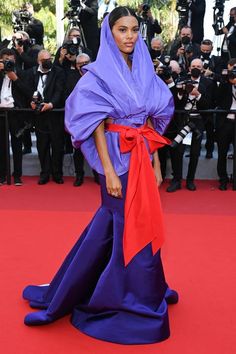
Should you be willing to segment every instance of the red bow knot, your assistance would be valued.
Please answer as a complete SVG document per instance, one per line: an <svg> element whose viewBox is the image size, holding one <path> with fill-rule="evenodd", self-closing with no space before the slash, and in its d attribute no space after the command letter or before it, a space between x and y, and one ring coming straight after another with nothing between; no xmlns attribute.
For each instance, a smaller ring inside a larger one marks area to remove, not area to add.
<svg viewBox="0 0 236 354"><path fill-rule="evenodd" d="M165 145L169 144L169 140L161 136L153 129L146 125L139 128L136 128L114 124L106 124L106 130L120 133L120 147L121 153L131 152L128 181L127 191L125 203L125 219L123 239L123 246L125 266L132 260L134 256L146 246L151 243L154 255L162 245L164 241L164 236L162 214L159 192L157 185L150 158L146 145L147 144L150 153Z"/></svg>

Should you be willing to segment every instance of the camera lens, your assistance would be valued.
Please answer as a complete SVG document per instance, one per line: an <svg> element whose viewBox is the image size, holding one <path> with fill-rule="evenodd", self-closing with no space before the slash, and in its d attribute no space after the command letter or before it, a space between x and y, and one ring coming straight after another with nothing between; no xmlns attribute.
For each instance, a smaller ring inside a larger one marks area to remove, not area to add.
<svg viewBox="0 0 236 354"><path fill-rule="evenodd" d="M4 70L7 72L14 71L15 65L15 63L13 61L7 60L5 61L4 62Z"/></svg>

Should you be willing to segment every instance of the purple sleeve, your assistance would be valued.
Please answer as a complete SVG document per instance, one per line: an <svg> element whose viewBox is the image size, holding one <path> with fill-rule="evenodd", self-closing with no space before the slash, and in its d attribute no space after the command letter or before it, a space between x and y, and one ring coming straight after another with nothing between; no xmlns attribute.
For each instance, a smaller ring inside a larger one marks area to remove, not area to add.
<svg viewBox="0 0 236 354"><path fill-rule="evenodd" d="M95 79L92 86L91 83L91 78L85 77L90 75L88 72L78 83L66 102L65 111L65 127L72 137L72 142L75 147L79 147L83 142L89 138L100 123L108 116L112 116L113 112L112 106L109 100L109 96L104 91Z"/></svg>
<svg viewBox="0 0 236 354"><path fill-rule="evenodd" d="M149 114L155 130L162 135L165 131L173 115L174 111L174 102L172 94L167 85L160 79L156 76L153 81L153 85L155 85L155 90L153 90L155 96L149 99L153 99L153 105L150 105L151 107Z"/></svg>

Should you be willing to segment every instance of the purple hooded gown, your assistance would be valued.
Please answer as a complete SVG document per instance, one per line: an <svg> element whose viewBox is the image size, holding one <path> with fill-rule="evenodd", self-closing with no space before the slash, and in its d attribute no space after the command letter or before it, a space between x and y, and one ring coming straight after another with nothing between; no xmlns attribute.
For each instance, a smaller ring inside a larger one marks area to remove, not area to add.
<svg viewBox="0 0 236 354"><path fill-rule="evenodd" d="M108 341L125 344L141 344L159 342L169 337L169 328L167 303L177 303L178 294L168 288L165 279L159 251L153 256L150 244L141 250L125 268L124 263L122 241L124 222L124 205L126 192L130 153L121 154L119 148L119 134L114 132L105 132L109 153L114 167L122 182L123 199L113 198L107 194L105 179L92 134L101 121L112 116L114 124L118 124L139 127L145 124L147 117L151 118L154 128L162 135L173 112L173 103L171 95L167 87L155 74L148 50L140 36L137 42L132 57L132 70L129 69L114 41L106 16L102 27L101 44L96 62L86 66L87 73L83 76L68 99L66 105L66 128L71 133L74 146L80 146L89 163L100 175L102 204L68 255L49 286L27 286L22 296L30 302L30 306L41 310L27 315L24 323L28 325L40 325L50 323L63 316L72 313L71 322L76 328L93 337Z"/></svg>

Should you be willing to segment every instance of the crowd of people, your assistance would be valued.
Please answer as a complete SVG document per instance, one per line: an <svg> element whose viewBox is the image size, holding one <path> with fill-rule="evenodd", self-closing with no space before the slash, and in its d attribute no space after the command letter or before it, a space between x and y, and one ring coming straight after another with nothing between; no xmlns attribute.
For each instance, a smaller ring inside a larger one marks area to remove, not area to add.
<svg viewBox="0 0 236 354"><path fill-rule="evenodd" d="M229 23L224 27L216 31L216 35L224 35L221 57L213 55L213 41L204 37L203 20L196 21L196 17L204 19L205 1L192 1L192 11L191 22L181 27L178 35L168 48L161 37L162 27L153 17L150 7L144 4L136 11L140 29L140 33L149 49L156 72L168 86L174 97L176 111L164 135L175 143L159 150L163 180L166 174L166 161L170 156L173 178L167 188L167 192L174 192L182 187L183 171L183 161L185 146L182 138L191 131L191 138L188 169L186 179L186 188L191 191L196 191L195 176L202 145L203 135L206 131L206 158L211 160L217 142L218 152L217 171L219 178L219 189L223 191L227 189L229 181L227 166L227 155L234 138L235 113L203 113L201 111L218 108L229 111L236 109L236 8L231 8ZM13 176L15 185L22 185L22 155L31 153L31 133L35 131L37 148L41 169L38 184L44 185L52 178L55 183L63 184L63 155L68 152L73 153L76 178L73 186L80 186L84 179L84 157L79 148L72 147L69 134L64 129L64 109L65 102L84 73L83 67L96 59L99 46L98 5L97 1L85 0L81 12L81 27L73 27L67 32L63 43L56 53L50 53L42 47L43 26L39 22L29 31L15 31L11 43L0 51L0 84L1 96L0 107L9 109L9 127L13 157ZM6 159L5 121L0 118L0 185L6 183L7 164ZM109 11L116 6L115 1L102 1L100 8L99 17L104 18ZM9 108L32 108L26 112L11 110ZM38 29L35 41L33 28ZM94 170L95 181L98 182L98 176Z"/></svg>

